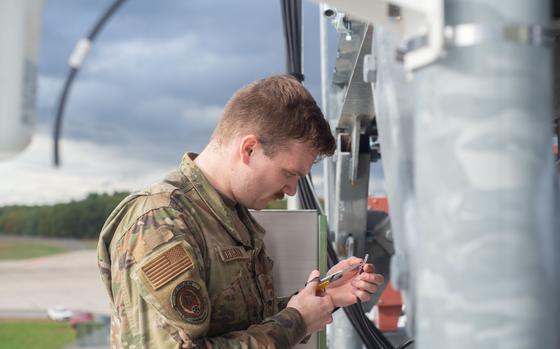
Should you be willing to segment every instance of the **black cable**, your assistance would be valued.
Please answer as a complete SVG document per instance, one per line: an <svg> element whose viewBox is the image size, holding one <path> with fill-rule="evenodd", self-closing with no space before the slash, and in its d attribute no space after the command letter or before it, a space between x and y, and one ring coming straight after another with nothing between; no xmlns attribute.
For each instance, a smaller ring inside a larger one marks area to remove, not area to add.
<svg viewBox="0 0 560 349"><path fill-rule="evenodd" d="M63 116L67 98L73 82L90 46L106 23L110 18L126 0L115 0L112 4L104 13L94 26L86 38L81 39L75 49L73 55L79 50L83 52L79 52L82 56L76 63L70 63L70 69L67 75L62 92L59 99L56 115L53 135L54 151L54 162L55 166L59 166L60 162L59 153L59 142L61 133ZM86 47L82 46L79 45L86 44Z"/></svg>
<svg viewBox="0 0 560 349"><path fill-rule="evenodd" d="M558 117L558 119L556 121L556 160L557 162L560 161L560 117Z"/></svg>
<svg viewBox="0 0 560 349"><path fill-rule="evenodd" d="M304 81L302 57L302 9L301 0L281 0L281 9L283 22L285 43L286 67L287 72L295 77L300 81Z"/></svg>
<svg viewBox="0 0 560 349"><path fill-rule="evenodd" d="M399 345L396 349L403 349L414 343L414 340L412 339L408 339L408 340Z"/></svg>
<svg viewBox="0 0 560 349"><path fill-rule="evenodd" d="M61 126L68 93L71 85L77 73L77 68L71 68L66 78L62 93L59 99L55 122L54 132L53 136L54 144L54 162L55 166L59 166L59 141L61 130Z"/></svg>
<svg viewBox="0 0 560 349"><path fill-rule="evenodd" d="M302 29L301 0L281 0L281 6L283 22L286 53L286 62L287 72L295 77L301 82L304 80L303 72L302 51ZM345 313L360 337L362 341L368 349L395 349L388 341L366 316L360 302L353 305L344 308ZM315 209L321 212L321 208L317 197L314 193L310 176L298 179L298 195L302 209ZM335 252L330 239L327 239L328 259L330 262L329 268L338 263L338 258Z"/></svg>
<svg viewBox="0 0 560 349"><path fill-rule="evenodd" d="M382 333L370 320L365 317L365 311L359 298L357 304L342 308L364 344L369 349L395 349L392 345ZM297 182L302 188L300 195L304 197L301 202L306 204L311 203L311 206L301 206L305 209L317 209L320 213L322 210L317 197L314 193L313 187L311 187L312 183L310 178L302 178ZM327 248L328 264L329 268L337 264L339 260L335 251L331 240L327 236Z"/></svg>

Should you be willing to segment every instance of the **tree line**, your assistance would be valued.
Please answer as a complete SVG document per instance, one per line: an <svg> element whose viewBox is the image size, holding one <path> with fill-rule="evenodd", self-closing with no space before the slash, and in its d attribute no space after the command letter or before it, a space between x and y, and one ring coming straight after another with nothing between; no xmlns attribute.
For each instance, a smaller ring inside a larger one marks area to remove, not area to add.
<svg viewBox="0 0 560 349"><path fill-rule="evenodd" d="M73 238L86 239L97 238L102 227L111 212L118 204L124 198L130 193L126 192L117 192L113 194L106 194L91 193L83 200L47 205L36 205L32 206L16 205L0 207L0 234L5 234L27 236ZM286 209L286 199L279 201L272 202L268 205L268 209Z"/></svg>
<svg viewBox="0 0 560 349"><path fill-rule="evenodd" d="M0 207L0 232L4 234L49 237L57 237L87 239L97 238L104 222L115 207L129 193L125 192L117 192L112 194L105 194L91 193L83 200L47 205L36 205L32 206L16 205Z"/></svg>

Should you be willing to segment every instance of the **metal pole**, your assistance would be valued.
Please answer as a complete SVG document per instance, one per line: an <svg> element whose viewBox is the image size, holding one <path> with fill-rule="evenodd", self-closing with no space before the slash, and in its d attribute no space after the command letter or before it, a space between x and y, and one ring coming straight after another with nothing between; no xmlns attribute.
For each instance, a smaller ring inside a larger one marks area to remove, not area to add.
<svg viewBox="0 0 560 349"><path fill-rule="evenodd" d="M558 251L553 244L558 231L554 224L554 165L551 153L552 137L551 127L552 81L551 49L498 40L471 47L449 48L444 58L416 73L415 164L416 207L419 219L417 297L417 349L520 348L559 348L558 337ZM550 16L549 1L519 0L449 0L445 2L446 25L473 23L491 26L504 26L518 23L548 25Z"/></svg>
<svg viewBox="0 0 560 349"><path fill-rule="evenodd" d="M298 190L294 196L287 196L287 210L297 210L302 209L301 199L300 198L301 194ZM304 24L303 13L303 4L301 4L301 44L300 49L301 55L300 60L301 58L301 74L304 75L304 46L303 42L304 38L304 29L303 22ZM302 85L304 82L302 80Z"/></svg>
<svg viewBox="0 0 560 349"><path fill-rule="evenodd" d="M408 82L403 65L395 60L394 54L399 47L400 41L398 34L386 30L382 27L376 27L374 31L375 36L373 44L376 67L376 79L374 91L375 111L382 154L386 190L389 200L391 220L391 227L395 252L391 261L391 281L404 295L406 305L407 327L409 335L414 335L415 299L414 279L416 268L415 257L418 253L417 244L417 231L415 207L414 162L414 97L414 80Z"/></svg>
<svg viewBox="0 0 560 349"><path fill-rule="evenodd" d="M329 112L328 99L329 90L328 86L329 82L328 81L328 39L327 34L328 32L327 23L324 12L327 7L325 3L321 3L319 7L320 45L320 56L321 78L321 106L326 119L330 121L331 117ZM327 216L327 221L330 217L330 209L331 201L329 197L329 191L334 188L328 189L331 184L331 174L333 170L333 164L331 159L327 158L323 160L323 173L324 211Z"/></svg>

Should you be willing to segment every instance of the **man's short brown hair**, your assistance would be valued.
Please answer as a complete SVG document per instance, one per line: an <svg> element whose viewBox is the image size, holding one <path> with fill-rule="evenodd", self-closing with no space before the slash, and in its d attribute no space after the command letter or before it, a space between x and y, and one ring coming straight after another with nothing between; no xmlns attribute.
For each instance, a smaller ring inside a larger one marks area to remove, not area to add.
<svg viewBox="0 0 560 349"><path fill-rule="evenodd" d="M270 157L279 149L289 141L294 140L310 143L320 156L328 156L333 154L335 149L335 141L329 126L316 102L312 96L298 80L288 75L276 75L255 81L239 89L226 104L221 118L211 138L221 143L236 136L253 133L258 137L266 155Z"/></svg>

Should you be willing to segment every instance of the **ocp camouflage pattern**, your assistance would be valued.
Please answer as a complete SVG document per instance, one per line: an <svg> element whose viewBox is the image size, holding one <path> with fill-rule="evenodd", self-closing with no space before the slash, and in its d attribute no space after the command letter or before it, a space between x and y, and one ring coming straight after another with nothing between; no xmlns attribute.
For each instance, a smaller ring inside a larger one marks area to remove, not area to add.
<svg viewBox="0 0 560 349"><path fill-rule="evenodd" d="M98 246L98 262L102 278L110 297L112 313L111 320L111 348L290 348L302 340L306 333L305 323L297 310L286 307L288 298L276 298L273 286L272 261L267 257L262 239L264 231L256 222L247 209L239 206L228 207L193 162L194 154L186 154L179 169L168 176L163 182L153 185L146 190L127 196L111 214L102 230Z"/></svg>

